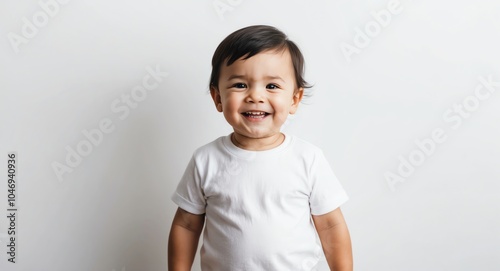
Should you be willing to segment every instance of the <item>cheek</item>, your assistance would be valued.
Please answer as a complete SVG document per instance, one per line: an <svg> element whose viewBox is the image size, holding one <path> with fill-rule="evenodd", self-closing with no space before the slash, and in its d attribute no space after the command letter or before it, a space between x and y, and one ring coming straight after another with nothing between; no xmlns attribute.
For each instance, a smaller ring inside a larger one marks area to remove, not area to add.
<svg viewBox="0 0 500 271"><path fill-rule="evenodd" d="M227 97L223 100L223 104L228 111L237 111L240 104L239 100L236 98L238 97L230 96L228 97Z"/></svg>
<svg viewBox="0 0 500 271"><path fill-rule="evenodd" d="M280 105L276 105L275 110L274 118L277 120L281 121L279 122L284 122L288 116L288 114L289 112L287 107L283 104L278 104Z"/></svg>
<svg viewBox="0 0 500 271"><path fill-rule="evenodd" d="M293 102L291 99L281 99L280 101L275 104L275 109L276 107L278 113L277 116L278 117L283 121L284 121L287 119L291 109L291 106Z"/></svg>
<svg viewBox="0 0 500 271"><path fill-rule="evenodd" d="M223 105L223 111L224 115L231 118L238 114L239 108L240 103L233 97L229 97L222 101Z"/></svg>
<svg viewBox="0 0 500 271"><path fill-rule="evenodd" d="M226 113L231 113L229 112L234 111L234 102L233 104L230 100L226 100L223 104L224 107L224 111L226 111Z"/></svg>
<svg viewBox="0 0 500 271"><path fill-rule="evenodd" d="M289 111L292 103L292 100L287 98L283 98L281 99L280 99L275 102L275 106L280 112L284 114L288 114Z"/></svg>

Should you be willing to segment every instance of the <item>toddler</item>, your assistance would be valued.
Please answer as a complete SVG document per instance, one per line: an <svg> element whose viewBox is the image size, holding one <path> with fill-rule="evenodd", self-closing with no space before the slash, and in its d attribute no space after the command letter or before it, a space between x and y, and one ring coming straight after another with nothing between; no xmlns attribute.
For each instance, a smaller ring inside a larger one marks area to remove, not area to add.
<svg viewBox="0 0 500 271"><path fill-rule="evenodd" d="M200 253L202 271L271 270L285 271L298 270L315 270L323 252L331 270L352 270L352 252L349 232L339 206L349 199L329 165L321 149L297 137L280 131L289 114L295 113L308 85L304 78L304 59L298 47L276 28L263 25L244 27L226 37L217 48L213 56L210 83L210 92L216 108L233 128L233 132L198 148L192 156L172 198L179 207L174 217L169 237L168 252L168 266L171 271L190 270L197 250L199 238L203 230L203 243Z"/></svg>

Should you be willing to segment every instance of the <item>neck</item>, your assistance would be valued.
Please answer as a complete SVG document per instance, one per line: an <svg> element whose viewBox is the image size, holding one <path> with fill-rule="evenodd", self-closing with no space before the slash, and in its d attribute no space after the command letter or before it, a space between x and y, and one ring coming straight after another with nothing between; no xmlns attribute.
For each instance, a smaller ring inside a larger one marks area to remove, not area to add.
<svg viewBox="0 0 500 271"><path fill-rule="evenodd" d="M281 132L274 135L268 137L258 138L252 138L239 134L233 132L231 135L231 141L238 147L247 150L255 151L259 151L268 150L276 147L283 143L285 136Z"/></svg>

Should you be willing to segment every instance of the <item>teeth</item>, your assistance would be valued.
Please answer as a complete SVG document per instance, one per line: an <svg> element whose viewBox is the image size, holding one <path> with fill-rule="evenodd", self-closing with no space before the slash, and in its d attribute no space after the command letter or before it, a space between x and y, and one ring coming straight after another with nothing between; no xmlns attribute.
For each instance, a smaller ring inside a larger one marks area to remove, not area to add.
<svg viewBox="0 0 500 271"><path fill-rule="evenodd" d="M265 112L245 112L245 114L252 115L265 115Z"/></svg>

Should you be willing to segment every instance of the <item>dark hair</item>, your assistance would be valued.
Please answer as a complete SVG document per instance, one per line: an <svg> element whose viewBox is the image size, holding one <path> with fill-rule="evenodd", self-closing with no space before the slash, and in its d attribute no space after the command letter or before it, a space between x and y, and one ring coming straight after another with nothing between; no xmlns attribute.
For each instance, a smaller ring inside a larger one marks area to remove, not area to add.
<svg viewBox="0 0 500 271"><path fill-rule="evenodd" d="M244 56L246 56L242 59L247 59L265 50L274 49L281 51L288 49L290 53L292 61L296 82L297 88L308 88L312 87L303 79L304 69L304 59L302 54L296 44L288 39L286 35L275 27L264 25L255 25L240 29L232 33L223 40L216 49L212 59L212 69L209 86L214 86L218 88L221 67L224 63L227 67L232 64L237 60Z"/></svg>

